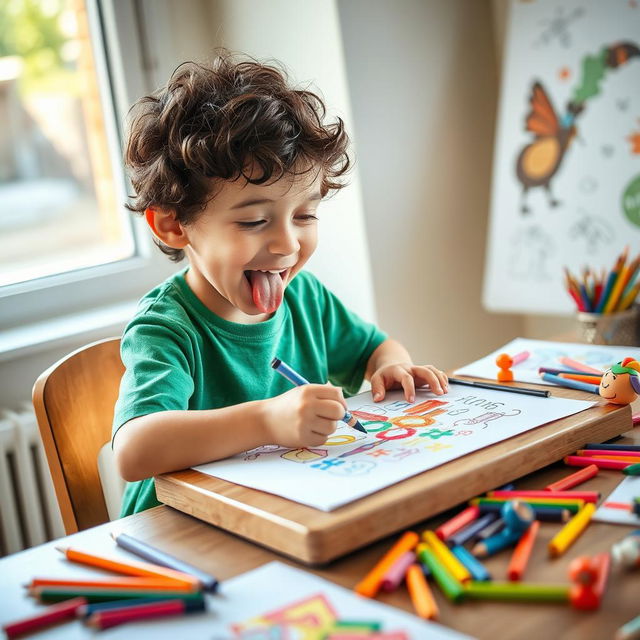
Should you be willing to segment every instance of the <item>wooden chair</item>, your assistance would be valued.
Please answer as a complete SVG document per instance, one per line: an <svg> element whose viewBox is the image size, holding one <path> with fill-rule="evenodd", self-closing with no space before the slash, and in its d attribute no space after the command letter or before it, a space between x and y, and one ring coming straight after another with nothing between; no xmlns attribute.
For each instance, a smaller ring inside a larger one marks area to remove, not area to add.
<svg viewBox="0 0 640 640"><path fill-rule="evenodd" d="M102 447L110 441L114 408L124 367L119 356L120 338L109 338L85 346L64 357L39 376L33 388L33 403L66 533L70 534L110 521L98 469L98 456Z"/></svg>

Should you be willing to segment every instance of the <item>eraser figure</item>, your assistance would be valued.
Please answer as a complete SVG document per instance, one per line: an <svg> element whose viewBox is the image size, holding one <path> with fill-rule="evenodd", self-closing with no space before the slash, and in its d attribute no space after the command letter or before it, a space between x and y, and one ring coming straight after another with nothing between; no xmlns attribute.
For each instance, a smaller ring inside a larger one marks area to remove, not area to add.
<svg viewBox="0 0 640 640"><path fill-rule="evenodd" d="M640 393L640 362L629 357L616 364L604 372L599 387L599 395L611 403L623 405L632 403Z"/></svg>

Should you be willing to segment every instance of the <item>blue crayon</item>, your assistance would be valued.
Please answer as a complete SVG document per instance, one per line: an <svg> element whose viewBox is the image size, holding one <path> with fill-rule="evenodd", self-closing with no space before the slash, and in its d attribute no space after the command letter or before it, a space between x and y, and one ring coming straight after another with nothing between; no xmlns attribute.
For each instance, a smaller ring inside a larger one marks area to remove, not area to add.
<svg viewBox="0 0 640 640"><path fill-rule="evenodd" d="M580 390L592 393L599 394L599 386L567 378L562 378L557 375L546 373L542 373L542 379L548 382L561 386Z"/></svg>
<svg viewBox="0 0 640 640"><path fill-rule="evenodd" d="M309 384L309 381L304 378L285 363L278 358L272 358L271 367L295 385L298 386ZM365 434L368 434L366 430L354 416L347 410L342 420L349 426Z"/></svg>
<svg viewBox="0 0 640 640"><path fill-rule="evenodd" d="M499 513L491 512L482 516L467 526L450 537L447 542L452 545L462 545L469 540L475 537L479 531L480 531L497 519Z"/></svg>
<svg viewBox="0 0 640 640"><path fill-rule="evenodd" d="M451 551L457 558L470 572L474 581L486 581L491 580L491 576L488 571L480 561L476 558L463 546L453 546Z"/></svg>

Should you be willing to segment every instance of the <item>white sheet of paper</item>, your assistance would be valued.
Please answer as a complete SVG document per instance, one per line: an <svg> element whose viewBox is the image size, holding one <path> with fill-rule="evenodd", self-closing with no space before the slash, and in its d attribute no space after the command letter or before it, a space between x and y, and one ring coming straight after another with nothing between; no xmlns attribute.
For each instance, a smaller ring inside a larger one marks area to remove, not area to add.
<svg viewBox="0 0 640 640"><path fill-rule="evenodd" d="M497 382L497 377L498 368L495 362L498 355L506 353L512 356L524 351L529 351L531 356L512 368L515 381L542 384L548 384L541 379L538 371L538 367L547 367L563 369L570 369L560 362L560 358L568 357L598 369L603 370L627 357L640 358L640 347L627 347L555 342L520 338L516 338L492 353L457 370L454 375L465 375L489 379Z"/></svg>
<svg viewBox="0 0 640 640"><path fill-rule="evenodd" d="M587 409L595 403L558 398L542 398L518 394L451 385L447 396L438 396L425 389L418 389L414 404L406 402L401 391L390 391L382 403L372 403L370 391L346 400L348 405L368 431L367 436L340 422L336 432L321 447L293 450L272 445L258 448L231 458L195 467L199 471L238 484L275 494L324 511L329 511L431 468L549 422ZM366 413L381 416L378 420L367 418Z"/></svg>
<svg viewBox="0 0 640 640"><path fill-rule="evenodd" d="M634 498L640 497L640 477L629 476L624 479L608 497L603 502L593 515L593 520L612 523L632 525L640 526L640 517L628 510L604 506L608 503L627 503L630 505Z"/></svg>

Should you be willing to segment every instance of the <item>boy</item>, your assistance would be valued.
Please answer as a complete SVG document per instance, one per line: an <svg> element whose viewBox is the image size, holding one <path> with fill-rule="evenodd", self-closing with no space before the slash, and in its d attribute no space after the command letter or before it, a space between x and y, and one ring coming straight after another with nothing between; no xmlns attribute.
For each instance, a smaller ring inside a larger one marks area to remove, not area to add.
<svg viewBox="0 0 640 640"><path fill-rule="evenodd" d="M374 401L383 400L387 388L403 388L408 401L414 398L415 384L428 384L437 395L447 392L447 377L433 366L414 366L405 348L349 311L309 273L300 270L316 248L318 204L329 193L345 186L338 180L350 167L343 121L324 125L325 106L315 94L290 88L281 70L252 61L236 61L224 51L210 67L189 63L179 66L165 88L135 104L125 158L137 196L129 209L144 214L158 246L175 261L187 257L190 265L145 296L123 335L121 353L126 368L115 412L113 446L119 472L129 483L124 494L122 516L157 505L152 476L223 458L266 444L296 448L322 445L344 415L346 406L341 387L355 394L365 377L371 380ZM315 384L294 388L269 366L277 355Z"/></svg>

